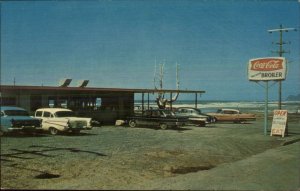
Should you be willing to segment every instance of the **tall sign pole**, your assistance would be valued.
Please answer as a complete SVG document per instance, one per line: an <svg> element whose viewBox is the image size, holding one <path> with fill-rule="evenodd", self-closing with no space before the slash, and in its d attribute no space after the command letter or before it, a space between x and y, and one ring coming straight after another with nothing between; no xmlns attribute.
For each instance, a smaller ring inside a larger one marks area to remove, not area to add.
<svg viewBox="0 0 300 191"><path fill-rule="evenodd" d="M265 81L265 104L264 119L264 135L267 135L268 121L268 92L269 88L268 81Z"/></svg>
<svg viewBox="0 0 300 191"><path fill-rule="evenodd" d="M275 44L278 44L279 46L279 51L277 51L277 52L280 58L281 57L282 57L284 53L288 53L287 52L283 50L283 44L285 44L287 43L283 41L283 32L287 32L291 30L297 31L296 30L295 28L283 28L281 24L280 23L280 27L277 29L271 29L267 31L270 33L275 32L279 32L280 38L279 37L279 42ZM279 98L278 103L278 109L281 109L282 97L282 81L277 82L279 83L279 87L278 94Z"/></svg>

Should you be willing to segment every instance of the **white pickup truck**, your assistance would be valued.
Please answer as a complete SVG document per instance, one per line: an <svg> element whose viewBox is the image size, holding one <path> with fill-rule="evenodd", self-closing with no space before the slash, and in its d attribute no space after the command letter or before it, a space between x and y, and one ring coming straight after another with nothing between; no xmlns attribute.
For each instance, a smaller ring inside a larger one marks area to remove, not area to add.
<svg viewBox="0 0 300 191"><path fill-rule="evenodd" d="M77 117L75 116L73 111L68 109L60 108L42 108L37 110L36 109L35 116L33 117L37 118L42 119L42 129L46 131L48 131L53 135L55 135L60 132L68 132L70 131L74 133L78 133L82 130L88 130L92 129L92 128L91 124L92 120L91 118L83 118Z"/></svg>

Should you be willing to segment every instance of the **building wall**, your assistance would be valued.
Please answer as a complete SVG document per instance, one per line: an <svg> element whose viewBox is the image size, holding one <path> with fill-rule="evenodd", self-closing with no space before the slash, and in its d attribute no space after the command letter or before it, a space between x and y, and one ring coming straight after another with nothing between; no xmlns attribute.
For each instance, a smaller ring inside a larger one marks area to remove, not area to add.
<svg viewBox="0 0 300 191"><path fill-rule="evenodd" d="M95 93L86 91L84 95L80 94L80 91L76 92L59 92L59 90L54 92L46 92L42 90L40 91L19 91L1 92L1 98L12 105L18 106L23 108L27 110L32 116L36 109L43 107L49 107L49 99L53 99L57 101L61 100L62 98L68 100L67 103L70 103L70 99L76 99L80 101L88 102L94 98L101 97L103 106L97 109L93 105L80 108L69 108L75 110L76 113L82 116L89 117L97 119L106 123L110 123L115 122L116 119L126 119L128 116L133 114L134 104L134 93L114 92ZM60 107L56 105L55 107Z"/></svg>

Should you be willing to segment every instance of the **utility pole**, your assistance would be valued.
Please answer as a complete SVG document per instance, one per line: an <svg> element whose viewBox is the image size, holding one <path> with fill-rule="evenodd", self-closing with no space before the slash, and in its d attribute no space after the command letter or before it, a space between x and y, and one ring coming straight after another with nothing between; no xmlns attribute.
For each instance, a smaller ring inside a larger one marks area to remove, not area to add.
<svg viewBox="0 0 300 191"><path fill-rule="evenodd" d="M279 32L279 42L278 42L275 44L279 45L279 51L275 51L279 54L279 57L282 57L284 53L288 53L287 52L283 50L283 44L285 44L287 43L283 41L283 32L287 32L291 30L297 31L296 30L295 28L283 28L282 24L279 25L281 26L277 29L271 29L267 31L270 33L275 32ZM277 83L279 83L279 92L278 90L279 96L278 105L278 109L281 109L282 95L282 82L281 80Z"/></svg>

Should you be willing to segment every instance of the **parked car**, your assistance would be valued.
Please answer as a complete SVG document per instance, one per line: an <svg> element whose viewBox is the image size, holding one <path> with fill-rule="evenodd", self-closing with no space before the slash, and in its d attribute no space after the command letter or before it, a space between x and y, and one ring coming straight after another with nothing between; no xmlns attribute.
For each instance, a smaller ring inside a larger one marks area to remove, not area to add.
<svg viewBox="0 0 300 191"><path fill-rule="evenodd" d="M82 130L88 130L92 129L92 119L90 118L86 118L76 117L73 111L68 109L60 108L42 108L35 111L35 117L43 120L42 127L43 130L48 131L53 135L55 135L59 133L60 132L69 132L78 133Z"/></svg>
<svg viewBox="0 0 300 191"><path fill-rule="evenodd" d="M187 121L187 118L183 117L179 117L174 114L171 110L155 109L151 110L146 110L142 115L138 115L131 117L128 118L130 127L143 126L150 126L159 127L162 129L166 129L170 127L181 127L185 125Z"/></svg>
<svg viewBox="0 0 300 191"><path fill-rule="evenodd" d="M187 117L188 118L188 122L191 124L202 126L207 126L205 125L211 123L215 122L215 118L209 115L202 113L200 109L196 108L188 107L177 107L175 113L178 117L179 116Z"/></svg>
<svg viewBox="0 0 300 191"><path fill-rule="evenodd" d="M19 107L7 106L1 106L1 115L0 134L11 132L34 132L40 130L41 130L41 120L31 117L25 109Z"/></svg>
<svg viewBox="0 0 300 191"><path fill-rule="evenodd" d="M255 114L246 113L242 113L238 110L234 109L220 109L215 113L208 113L208 115L210 115L216 118L217 121L229 121L237 123L248 121L251 121L256 120Z"/></svg>

